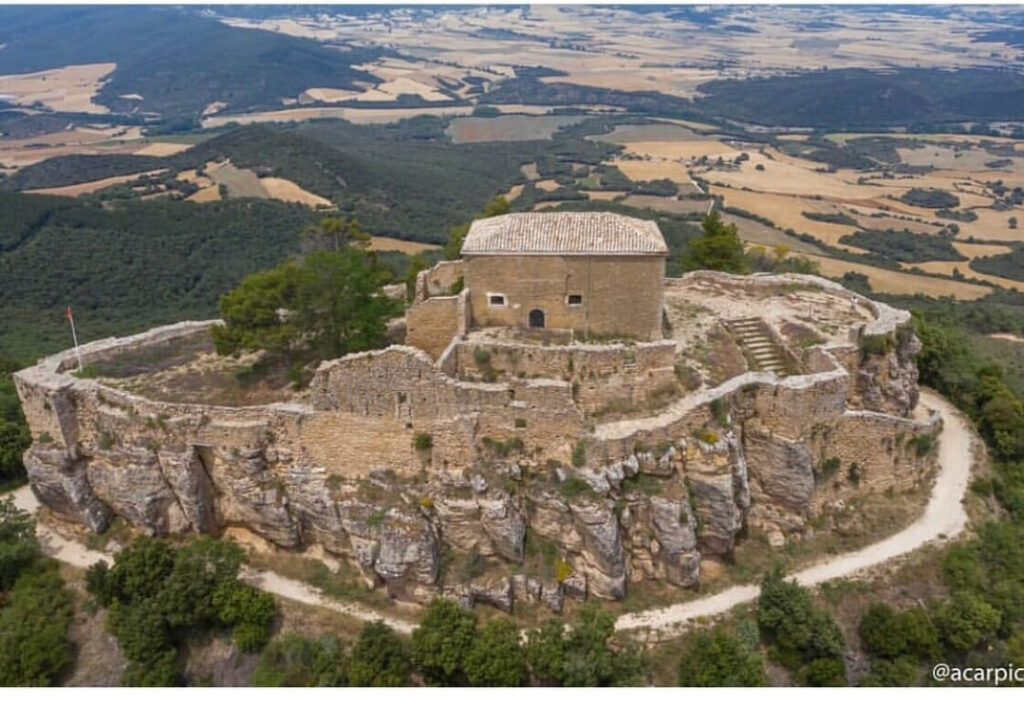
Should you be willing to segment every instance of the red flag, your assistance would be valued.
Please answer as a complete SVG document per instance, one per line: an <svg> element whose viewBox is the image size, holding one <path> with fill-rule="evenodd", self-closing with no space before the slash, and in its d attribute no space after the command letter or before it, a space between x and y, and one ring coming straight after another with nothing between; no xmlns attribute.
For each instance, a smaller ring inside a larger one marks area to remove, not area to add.
<svg viewBox="0 0 1024 708"><path fill-rule="evenodd" d="M72 311L70 305L68 305L66 311L66 318L69 322L72 321Z"/></svg>

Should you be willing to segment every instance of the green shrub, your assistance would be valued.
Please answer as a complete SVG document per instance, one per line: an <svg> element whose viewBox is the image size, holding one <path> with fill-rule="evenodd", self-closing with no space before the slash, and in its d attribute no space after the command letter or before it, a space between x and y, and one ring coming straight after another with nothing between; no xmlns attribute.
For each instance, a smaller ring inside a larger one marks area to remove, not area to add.
<svg viewBox="0 0 1024 708"><path fill-rule="evenodd" d="M814 607L809 591L793 582L784 580L781 569L777 568L766 575L761 584L761 591L757 604L757 622L762 635L771 648L771 655L776 661L792 671L798 671L803 682L809 685L840 685L836 682L844 673L842 658L845 643L840 629L826 612Z"/></svg>
<svg viewBox="0 0 1024 708"><path fill-rule="evenodd" d="M561 495L566 498L570 499L574 499L584 494L590 493L593 490L587 482L579 478L571 477L562 482L560 486Z"/></svg>
<svg viewBox="0 0 1024 708"><path fill-rule="evenodd" d="M578 441L574 446L572 450L571 461L572 465L577 468L582 467L586 464L586 447L584 441Z"/></svg>
<svg viewBox="0 0 1024 708"><path fill-rule="evenodd" d="M269 639L272 625L277 615L277 605L272 595L235 580L230 580L221 583L214 592L212 598L219 619L223 624L234 627L233 636L236 645L243 652L252 653L262 648Z"/></svg>
<svg viewBox="0 0 1024 708"><path fill-rule="evenodd" d="M517 429L522 429L527 427L527 420L524 418L515 418L514 424Z"/></svg>
<svg viewBox="0 0 1024 708"><path fill-rule="evenodd" d="M839 470L841 466L841 460L837 457L832 457L822 461L819 475L821 479L828 479L835 475Z"/></svg>
<svg viewBox="0 0 1024 708"><path fill-rule="evenodd" d="M483 366L490 364L491 360L491 355L488 350L480 348L476 348L473 354L474 360L478 365Z"/></svg>
<svg viewBox="0 0 1024 708"><path fill-rule="evenodd" d="M464 659L465 674L470 685L480 687L515 687L522 686L526 671L526 666L523 648L519 640L519 631L508 618L500 617L489 621L480 629Z"/></svg>
<svg viewBox="0 0 1024 708"><path fill-rule="evenodd" d="M907 446L912 449L917 457L920 458L927 456L932 450L934 443L934 436L930 435L922 435L913 437L908 441Z"/></svg>
<svg viewBox="0 0 1024 708"><path fill-rule="evenodd" d="M728 633L720 626L712 630L699 631L680 659L678 671L678 685L688 687L752 687L769 685L763 658L755 645L750 646Z"/></svg>
<svg viewBox="0 0 1024 708"><path fill-rule="evenodd" d="M56 684L63 673L71 664L73 647L67 636L73 616L72 601L54 560L40 561L22 571L5 598L0 616L0 686L51 686Z"/></svg>
<svg viewBox="0 0 1024 708"><path fill-rule="evenodd" d="M251 685L262 687L313 687L346 686L348 677L348 663L341 646L336 638L327 636L315 640L289 631L265 646L251 678Z"/></svg>
<svg viewBox="0 0 1024 708"><path fill-rule="evenodd" d="M14 585L20 574L38 558L39 552L35 534L35 523L32 515L18 508L10 498L0 498L0 596Z"/></svg>
<svg viewBox="0 0 1024 708"><path fill-rule="evenodd" d="M400 687L409 685L409 663L401 641L394 631L381 621L365 623L352 650L349 665L348 680L349 686L376 687Z"/></svg>
<svg viewBox="0 0 1024 708"><path fill-rule="evenodd" d="M114 443L114 439L108 432L103 432L99 437L97 445L100 450L106 451L111 449Z"/></svg>
<svg viewBox="0 0 1024 708"><path fill-rule="evenodd" d="M413 631L410 641L410 657L414 668L432 685L450 686L462 684L464 662L477 637L476 618L473 613L462 609L450 600L435 598L428 606L420 625Z"/></svg>
<svg viewBox="0 0 1024 708"><path fill-rule="evenodd" d="M419 432L415 434L413 441L413 446L416 451L426 451L432 449L433 443L432 435L424 432Z"/></svg>
<svg viewBox="0 0 1024 708"><path fill-rule="evenodd" d="M860 465L855 461L850 463L847 472L847 480L855 486L859 485L861 478Z"/></svg>
<svg viewBox="0 0 1024 708"><path fill-rule="evenodd" d="M885 333L878 335L864 335L860 341L860 352L863 357L887 355L891 351L893 344L891 337Z"/></svg>

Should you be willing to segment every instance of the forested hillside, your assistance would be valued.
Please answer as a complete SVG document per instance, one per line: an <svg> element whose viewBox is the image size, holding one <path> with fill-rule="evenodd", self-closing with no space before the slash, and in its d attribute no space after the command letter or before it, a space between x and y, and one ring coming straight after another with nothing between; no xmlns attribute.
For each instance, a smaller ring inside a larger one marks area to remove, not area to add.
<svg viewBox="0 0 1024 708"><path fill-rule="evenodd" d="M63 308L70 302L75 308L80 337L85 341L183 319L216 317L216 298L252 271L271 267L295 250L299 230L320 218L307 207L257 200L238 200L209 204L164 201L130 202L111 209L74 199L0 193L0 279L0 290L5 294L0 307L0 354L21 359L62 348L69 343Z"/></svg>
<svg viewBox="0 0 1024 708"><path fill-rule="evenodd" d="M537 160L548 164L552 176L571 162L598 163L617 150L614 146L583 139L586 130L600 130L594 125L563 131L550 140L491 143L452 143L444 133L444 120L424 117L391 125L360 126L333 119L281 127L247 126L218 135L174 156L162 158L134 155L73 155L49 159L24 168L0 184L7 191L48 188L152 170L168 170L168 174L202 167L208 162L229 159L235 166L254 170L258 175L283 177L318 195L328 198L373 233L441 244L450 228L463 221L489 199L523 180L519 165Z"/></svg>
<svg viewBox="0 0 1024 708"><path fill-rule="evenodd" d="M169 7L41 7L13 6L0 8L0 74L24 73L78 64L116 62L117 68L95 100L115 111L129 112L140 109L169 118L182 115L198 116L210 102L220 101L237 110L278 105L282 97L293 97L311 86L353 88L353 81L373 79L368 75L351 67L380 55L376 48L339 51L310 40L269 32L231 27L192 11ZM135 94L143 96L141 101L123 98Z"/></svg>
<svg viewBox="0 0 1024 708"><path fill-rule="evenodd" d="M833 129L979 120L1018 120L1024 110L1024 77L1016 72L987 69L966 69L954 71L901 68L885 73L860 69L826 70L795 75L706 82L698 88L707 96L695 101L695 108L706 116L748 121L764 125L810 126Z"/></svg>

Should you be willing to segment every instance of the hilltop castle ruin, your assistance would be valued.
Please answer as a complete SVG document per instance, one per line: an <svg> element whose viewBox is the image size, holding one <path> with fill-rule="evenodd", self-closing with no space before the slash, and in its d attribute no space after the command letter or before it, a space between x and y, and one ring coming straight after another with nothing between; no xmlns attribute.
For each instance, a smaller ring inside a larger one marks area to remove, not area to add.
<svg viewBox="0 0 1024 708"><path fill-rule="evenodd" d="M939 417L917 409L916 343L906 312L856 297L835 283L812 276L691 273L677 280L663 277L667 248L655 224L610 214L511 214L475 222L465 241L462 261L442 262L418 277L404 343L321 363L307 393L243 408L214 404L207 395L147 395L131 362L165 360L157 369L164 381L182 375L210 352L210 322L183 323L84 346L81 357L107 371L101 378L75 378L73 353L54 354L14 376L35 441L24 457L34 493L55 513L100 532L117 515L152 534L215 533L242 526L281 548L297 550L314 543L357 566L368 583L385 586L390 594L423 601L439 592L508 609L516 602L543 602L558 611L565 597L623 598L631 584L657 580L688 587L700 583L702 561L729 558L742 530L764 533L775 546L812 532L813 521L869 493L907 491L927 479L932 463L916 442L936 434Z"/></svg>

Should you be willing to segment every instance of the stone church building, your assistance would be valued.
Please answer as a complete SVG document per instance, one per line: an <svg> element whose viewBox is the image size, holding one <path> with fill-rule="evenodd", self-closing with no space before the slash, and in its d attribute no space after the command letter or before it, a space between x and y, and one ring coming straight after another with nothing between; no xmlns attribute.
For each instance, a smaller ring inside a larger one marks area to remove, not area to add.
<svg viewBox="0 0 1024 708"><path fill-rule="evenodd" d="M472 328L509 327L525 330L552 329L572 332L579 337L625 337L645 341L661 339L666 244L656 223L610 213L514 213L474 221L464 241L461 261L445 262L419 275L414 304L408 314L407 343L438 356L455 335ZM459 293L452 292L460 281L464 287Z"/></svg>

